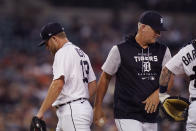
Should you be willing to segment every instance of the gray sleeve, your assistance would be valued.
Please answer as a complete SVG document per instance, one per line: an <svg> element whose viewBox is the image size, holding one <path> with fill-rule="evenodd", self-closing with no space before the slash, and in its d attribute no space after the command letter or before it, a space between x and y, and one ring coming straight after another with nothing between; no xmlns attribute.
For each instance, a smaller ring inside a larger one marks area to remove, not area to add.
<svg viewBox="0 0 196 131"><path fill-rule="evenodd" d="M113 46L109 53L109 54L105 62L102 67L102 70L107 73L111 75L114 75L117 71L121 62L120 54L117 46Z"/></svg>
<svg viewBox="0 0 196 131"><path fill-rule="evenodd" d="M164 67L167 62L171 59L171 54L169 48L167 47L164 57L162 63L162 67Z"/></svg>

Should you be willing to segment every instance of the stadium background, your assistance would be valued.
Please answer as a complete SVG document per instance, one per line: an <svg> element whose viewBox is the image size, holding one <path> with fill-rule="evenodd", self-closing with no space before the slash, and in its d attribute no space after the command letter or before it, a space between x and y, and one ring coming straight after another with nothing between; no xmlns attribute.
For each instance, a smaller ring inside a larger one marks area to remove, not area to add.
<svg viewBox="0 0 196 131"><path fill-rule="evenodd" d="M43 48L39 48L35 45L40 41L39 36L40 29L46 22L57 21L63 24L69 40L78 45L88 54L92 62L93 67L98 79L101 72L101 66L105 60L111 47L121 41L126 34L135 32L139 15L146 10L153 9L159 11L166 19L166 25L170 31L162 33L161 41L170 47L173 56L182 46L195 37L196 33L196 19L195 15L196 11L196 1L192 0L79 0L72 0L68 1L64 0L0 0L0 131L27 131L32 117L37 112L39 107L47 92L48 87L52 78L51 70L52 58L48 51ZM104 111L106 112L107 122L103 128L97 128L92 126L92 131L116 131L114 123L112 111L113 91L113 86L111 85L104 100ZM179 76L175 77L174 88L171 92L173 94L188 97L188 88L186 80ZM184 131L184 123L177 123L164 120L159 126L159 131ZM54 109L52 109L45 114L45 118L49 130L52 131L55 129L57 120Z"/></svg>

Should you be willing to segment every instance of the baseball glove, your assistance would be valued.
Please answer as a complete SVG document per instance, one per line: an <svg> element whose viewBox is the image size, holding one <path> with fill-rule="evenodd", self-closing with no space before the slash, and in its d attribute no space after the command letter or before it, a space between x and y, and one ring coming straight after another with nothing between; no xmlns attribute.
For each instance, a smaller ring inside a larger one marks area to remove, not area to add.
<svg viewBox="0 0 196 131"><path fill-rule="evenodd" d="M46 131L46 125L45 121L42 120L35 116L32 118L32 119L30 127L30 131Z"/></svg>
<svg viewBox="0 0 196 131"><path fill-rule="evenodd" d="M178 122L182 121L186 121L187 120L188 112L188 108L190 103L189 103L188 99L178 96L172 96L167 98L166 98L162 104L161 106L160 113L161 118L166 118L173 121L178 121Z"/></svg>

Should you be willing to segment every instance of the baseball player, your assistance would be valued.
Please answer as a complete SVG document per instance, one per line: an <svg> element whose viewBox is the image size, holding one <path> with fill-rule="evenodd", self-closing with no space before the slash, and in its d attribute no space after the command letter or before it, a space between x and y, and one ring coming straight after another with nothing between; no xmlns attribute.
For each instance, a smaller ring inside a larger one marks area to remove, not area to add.
<svg viewBox="0 0 196 131"><path fill-rule="evenodd" d="M116 80L114 96L114 116L116 125L119 131L157 131L157 118L158 112L157 108L159 104L159 77L163 66L171 57L170 51L166 46L159 44L156 40L160 35L160 31L164 31L165 29L163 25L163 17L158 13L154 11L145 11L140 17L138 24L138 30L135 36L129 36L125 41L118 45L113 46L105 62L102 67L103 71L99 80L95 104L94 113L94 121L96 125L101 126L105 123L105 117L101 106L110 81L112 76L116 76Z"/></svg>
<svg viewBox="0 0 196 131"><path fill-rule="evenodd" d="M189 89L190 95L190 100L191 104L190 104L188 112L188 116L186 128L187 131L195 131L196 129L196 116L195 118L196 110L196 85L195 81L196 77L196 40L192 40L188 45L183 48L166 64L161 73L160 79L159 84L160 82L160 100L162 100L168 96L167 93L164 93L167 91L167 87L169 79L172 73L176 75L185 74L190 77Z"/></svg>
<svg viewBox="0 0 196 131"><path fill-rule="evenodd" d="M90 126L92 122L93 115L92 108L88 100L94 95L96 88L96 79L88 56L78 47L70 42L67 38L63 27L58 23L49 23L43 27L40 34L43 41L40 44L40 46L45 45L50 52L54 55L53 72L53 79L49 88L48 93L42 104L40 109L36 116L39 118L43 118L44 113L51 105L57 109L56 112L58 118L58 122L57 126L56 131L90 131Z"/></svg>

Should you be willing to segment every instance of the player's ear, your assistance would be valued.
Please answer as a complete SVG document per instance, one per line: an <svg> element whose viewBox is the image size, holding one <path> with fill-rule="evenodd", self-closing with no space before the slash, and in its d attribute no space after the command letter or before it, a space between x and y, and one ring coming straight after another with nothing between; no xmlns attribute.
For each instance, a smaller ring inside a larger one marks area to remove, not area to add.
<svg viewBox="0 0 196 131"><path fill-rule="evenodd" d="M56 39L57 39L55 35L50 38L56 41Z"/></svg>
<svg viewBox="0 0 196 131"><path fill-rule="evenodd" d="M58 40L57 35L56 37L55 35L51 37L51 39L53 42L58 43Z"/></svg>
<svg viewBox="0 0 196 131"><path fill-rule="evenodd" d="M148 25L143 24L142 23L141 28L144 32L146 29L145 27Z"/></svg>
<svg viewBox="0 0 196 131"><path fill-rule="evenodd" d="M144 27L145 29L145 24L139 23L138 24L138 30L143 31Z"/></svg>

